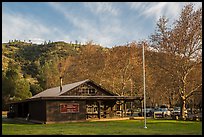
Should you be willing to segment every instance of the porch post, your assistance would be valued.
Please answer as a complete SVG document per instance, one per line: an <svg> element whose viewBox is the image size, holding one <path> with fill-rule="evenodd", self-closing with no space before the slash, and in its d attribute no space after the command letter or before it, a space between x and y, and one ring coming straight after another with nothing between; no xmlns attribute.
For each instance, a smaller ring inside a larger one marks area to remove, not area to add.
<svg viewBox="0 0 204 137"><path fill-rule="evenodd" d="M124 117L124 101L122 99L120 107L121 111L121 117Z"/></svg>
<svg viewBox="0 0 204 137"><path fill-rule="evenodd" d="M108 108L106 104L104 104L104 113L103 111L104 115L104 118L108 117L107 116L107 110Z"/></svg>
<svg viewBox="0 0 204 137"><path fill-rule="evenodd" d="M101 107L101 101L97 101L98 109L98 117L100 120L101 116L101 110L100 105Z"/></svg>
<svg viewBox="0 0 204 137"><path fill-rule="evenodd" d="M126 101L124 99L124 116L128 116L126 114Z"/></svg>

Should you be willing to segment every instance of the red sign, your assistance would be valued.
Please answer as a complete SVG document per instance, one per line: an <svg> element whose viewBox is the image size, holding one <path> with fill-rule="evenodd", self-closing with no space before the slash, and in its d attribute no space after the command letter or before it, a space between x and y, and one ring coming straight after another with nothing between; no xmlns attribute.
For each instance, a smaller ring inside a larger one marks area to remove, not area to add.
<svg viewBox="0 0 204 137"><path fill-rule="evenodd" d="M79 104L77 103L71 103L67 104L60 104L60 112L63 113L75 113L79 112Z"/></svg>

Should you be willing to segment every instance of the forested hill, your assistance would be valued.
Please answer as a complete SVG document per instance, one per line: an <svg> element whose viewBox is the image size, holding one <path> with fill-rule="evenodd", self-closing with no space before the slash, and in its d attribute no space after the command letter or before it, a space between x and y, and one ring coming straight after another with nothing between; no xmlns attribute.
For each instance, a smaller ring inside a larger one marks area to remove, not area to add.
<svg viewBox="0 0 204 137"><path fill-rule="evenodd" d="M129 79L133 72L132 71L134 68L135 70L139 67L138 71L133 74L140 78L141 72L141 47L134 43L127 45L119 46L111 48L105 48L101 46L88 42L84 45L67 43L65 42L50 42L42 44L35 44L23 42L15 40L11 42L5 43L2 44L2 60L3 86L5 94L8 94L9 90L6 88L11 88L12 85L15 92L21 92L17 95L20 97L15 96L16 100L25 98L29 96L34 95L48 88L52 87L59 86L59 77L62 76L63 78L63 84L71 83L77 81L87 79L91 79L111 90L120 94L121 90L125 90L130 91L130 84ZM21 97L22 90L27 91L25 96ZM10 93L10 96L14 95L17 93ZM142 80L139 78L139 82ZM138 54L138 49L140 53ZM14 83L11 85L12 81Z"/></svg>
<svg viewBox="0 0 204 137"><path fill-rule="evenodd" d="M2 44L2 46L3 70L7 71L9 62L20 65L21 67L23 75L24 74L28 74L35 78L37 71L37 67L45 65L45 62L47 62L55 60L58 58L65 58L68 56L72 56L76 55L77 51L77 49L80 45L73 44L73 45L63 42L55 42L46 44L38 44L40 45L16 41L15 42L11 42Z"/></svg>

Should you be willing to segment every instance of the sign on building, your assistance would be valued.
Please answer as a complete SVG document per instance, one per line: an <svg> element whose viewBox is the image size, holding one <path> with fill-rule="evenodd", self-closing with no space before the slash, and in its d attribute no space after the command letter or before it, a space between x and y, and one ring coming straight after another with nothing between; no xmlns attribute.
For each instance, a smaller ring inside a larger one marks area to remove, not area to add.
<svg viewBox="0 0 204 137"><path fill-rule="evenodd" d="M79 112L79 104L77 103L70 103L66 104L60 104L60 112L63 113L75 113Z"/></svg>

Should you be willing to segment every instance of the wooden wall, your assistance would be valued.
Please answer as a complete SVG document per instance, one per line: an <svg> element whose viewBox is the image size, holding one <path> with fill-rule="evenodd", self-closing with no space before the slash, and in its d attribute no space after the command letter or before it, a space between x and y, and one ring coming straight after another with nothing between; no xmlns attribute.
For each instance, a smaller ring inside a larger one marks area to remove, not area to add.
<svg viewBox="0 0 204 137"><path fill-rule="evenodd" d="M46 109L45 111L46 106L46 102L41 100L37 101L31 101L29 102L29 106L30 120L33 120L45 122L46 120Z"/></svg>
<svg viewBox="0 0 204 137"><path fill-rule="evenodd" d="M48 122L57 121L55 122L60 121L69 121L82 120L86 120L86 105L85 101L60 101L52 100L54 101L49 100L51 101L46 101L46 121ZM72 113L70 112L64 113L60 112L60 104L79 104L79 111L77 112Z"/></svg>

